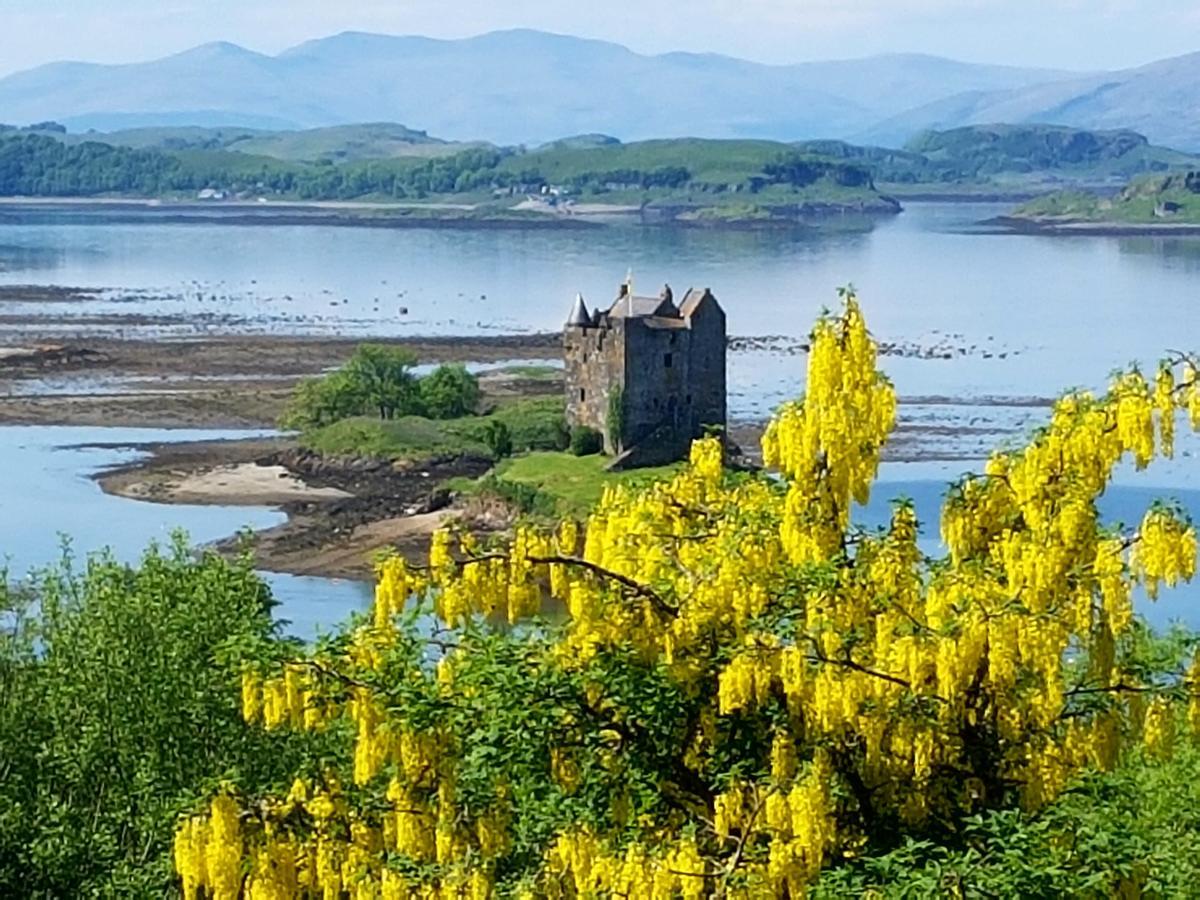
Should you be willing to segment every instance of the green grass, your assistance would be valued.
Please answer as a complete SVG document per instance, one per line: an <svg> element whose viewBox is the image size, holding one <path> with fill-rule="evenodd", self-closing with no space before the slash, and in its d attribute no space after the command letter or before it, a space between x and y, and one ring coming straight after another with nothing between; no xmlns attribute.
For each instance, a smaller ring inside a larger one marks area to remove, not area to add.
<svg viewBox="0 0 1200 900"><path fill-rule="evenodd" d="M682 166L688 169L693 180L717 184L737 183L761 172L763 166L790 149L786 144L771 141L735 140L667 139L585 148L553 147L511 157L501 164L501 169L516 173L535 168L551 183L562 183L585 173L625 169L650 170L666 166Z"/></svg>
<svg viewBox="0 0 1200 900"><path fill-rule="evenodd" d="M1059 191L1030 201L1017 208L1013 214L1020 217L1052 217L1091 218L1097 215L1100 203L1097 197L1088 193L1076 191Z"/></svg>
<svg viewBox="0 0 1200 900"><path fill-rule="evenodd" d="M301 442L312 449L331 455L355 455L394 459L450 453L489 453L484 433L490 420L502 422L509 430L516 451L561 448L565 442L562 399L556 397L521 400L502 406L489 416L469 416L457 419L436 420L415 416L386 420L364 417L345 419L304 434Z"/></svg>
<svg viewBox="0 0 1200 900"><path fill-rule="evenodd" d="M605 488L612 485L640 485L670 477L679 470L679 465L615 472L605 470L611 459L603 455L577 456L563 452L534 452L502 461L495 470L493 477L498 483L525 487L552 501L553 514L578 517L585 516L599 501ZM549 511L544 501L539 508Z"/></svg>
<svg viewBox="0 0 1200 900"><path fill-rule="evenodd" d="M450 453L490 453L484 435L489 421L501 421L509 430L517 456L502 460L489 474L480 479L453 478L445 486L463 494L489 494L503 498L526 513L546 517L584 517L599 500L606 486L620 484L642 484L674 474L677 465L614 473L605 470L611 458L600 455L579 457L563 451L567 437L563 423L563 401L558 397L523 399L502 406L490 415L438 420L415 416L384 420L362 417L346 419L304 434L301 443L324 454L392 459L417 458Z"/></svg>
<svg viewBox="0 0 1200 900"><path fill-rule="evenodd" d="M493 370L487 375L505 375L528 380L541 381L553 381L561 378L563 374L563 368L547 365L513 365Z"/></svg>

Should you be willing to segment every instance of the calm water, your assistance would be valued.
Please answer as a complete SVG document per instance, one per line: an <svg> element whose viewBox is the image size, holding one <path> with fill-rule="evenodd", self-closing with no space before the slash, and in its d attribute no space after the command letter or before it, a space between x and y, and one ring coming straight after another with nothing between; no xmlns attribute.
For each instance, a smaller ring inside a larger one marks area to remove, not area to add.
<svg viewBox="0 0 1200 900"><path fill-rule="evenodd" d="M147 313L180 317L174 334L211 329L392 335L535 331L559 328L577 291L606 303L629 267L640 292L652 293L668 280L678 293L692 285L712 287L727 310L731 334L803 337L821 308L836 304L835 287L854 282L874 331L882 340L951 348L949 359L884 358L883 364L904 397L961 399L952 410L933 404L909 407L939 422L967 426L1004 419L1022 430L1036 424L1045 411L1016 406L979 413L978 398L1048 397L1071 385L1099 385L1113 368L1135 360L1151 365L1168 348L1200 349L1200 238L1039 237L989 234L975 224L1006 209L984 204L915 204L869 231L724 232L623 228L571 231L371 229L106 222L104 216L0 210L0 283L56 284L107 289L105 298L71 308L74 313ZM279 520L274 511L153 506L104 496L81 473L126 457L114 451L51 450L53 445L119 439L88 428L86 437L69 437L67 429L0 429L0 543L12 557L14 571L52 559L65 523L79 551L113 543L122 555L134 556L145 541L183 525L200 541ZM803 356L761 351L733 355L730 364L731 410L737 416L759 416L800 389ZM1105 499L1107 514L1133 523L1151 496L1177 496L1200 517L1200 487L1194 445L1183 444L1180 459L1137 480L1123 480ZM310 634L365 603L364 587L280 578L275 584L297 633ZM909 493L932 523L945 478L967 465L936 469L920 466L892 467L866 518L882 516L889 493ZM1200 626L1200 598L1190 591L1146 610L1157 622L1179 615ZM64 307L8 305L3 312L61 315ZM992 439L983 427L973 449L982 454ZM138 440L163 439L151 431Z"/></svg>
<svg viewBox="0 0 1200 900"><path fill-rule="evenodd" d="M210 326L273 330L387 334L415 334L558 329L577 290L591 301L609 301L628 267L642 292L656 292L665 280L679 292L691 285L711 286L726 307L732 335L805 335L820 308L835 304L835 288L851 282L859 289L873 330L883 339L934 344L953 334L953 344L974 352L951 360L886 360L902 394L1021 395L1054 393L1066 385L1100 382L1112 368L1134 359L1154 361L1166 348L1197 340L1200 238L1074 238L980 234L973 224L1006 208L987 204L912 204L903 215L881 221L872 231L721 232L675 229L520 230L366 229L312 226L231 227L212 224L104 224L104 217L0 210L0 283L41 283L119 289L111 301L80 307L79 312L209 314ZM731 383L736 393L776 397L792 393L802 365L798 359L751 353L732 360ZM135 303L118 301L132 290L144 292Z"/></svg>
<svg viewBox="0 0 1200 900"><path fill-rule="evenodd" d="M0 428L0 557L14 579L59 560L65 539L76 559L107 546L119 560L135 561L151 541L167 544L175 530L184 529L196 544L227 537L243 527L264 528L281 523L286 517L278 511L258 508L152 504L108 495L88 476L99 470L135 460L138 454L131 450L77 446L90 443L127 444L163 440L207 440L257 434L195 430L164 431L155 429L17 426ZM350 581L267 574L266 578L280 604L276 614L289 622L288 632L309 639L369 603L370 587Z"/></svg>

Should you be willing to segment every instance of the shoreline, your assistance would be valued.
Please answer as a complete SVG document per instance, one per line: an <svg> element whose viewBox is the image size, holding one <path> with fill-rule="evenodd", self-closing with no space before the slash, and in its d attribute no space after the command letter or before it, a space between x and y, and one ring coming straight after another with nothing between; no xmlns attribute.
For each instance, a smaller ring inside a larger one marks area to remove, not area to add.
<svg viewBox="0 0 1200 900"><path fill-rule="evenodd" d="M1200 235L1200 223L1160 222L1136 223L1082 220L1076 219L1036 219L1011 216L1001 216L983 221L982 225L994 226L1003 234L1024 234L1058 236L1092 236L1123 237L1160 235L1193 236Z"/></svg>
<svg viewBox="0 0 1200 900"><path fill-rule="evenodd" d="M256 568L270 572L365 581L372 580L375 555L386 550L397 552L414 562L425 563L433 530L456 517L477 533L485 534L508 524L499 519L493 528L484 515L457 502L443 484L452 477L477 477L492 467L492 460L468 455L435 457L407 464L361 458L327 459L300 448L292 437L276 437L175 443L165 442L135 445L149 457L94 473L91 477L105 493L137 501L173 505L263 506L279 510L287 516L284 523L249 534ZM246 535L232 534L208 546L220 553L236 553L245 547Z"/></svg>
<svg viewBox="0 0 1200 900"><path fill-rule="evenodd" d="M812 227L850 215L889 216L903 212L900 203L884 195L873 200L846 202L798 199L795 203L774 205L784 214L768 218L715 216L699 218L695 215L711 208L694 204L649 200L641 204L588 202L575 207L559 207L525 201L511 207L449 202L423 203L388 201L279 200L229 200L213 201L135 197L0 197L0 220L8 212L50 212L102 217L106 223L132 223L150 221L166 224L200 224L301 226L306 225L380 228L541 229L552 228L597 229L615 225L719 229Z"/></svg>
<svg viewBox="0 0 1200 900"><path fill-rule="evenodd" d="M252 535L258 567L272 572L370 580L375 552L388 546L423 563L433 529L454 516L479 535L502 532L512 524L514 512L500 500L456 495L444 486L452 478L476 479L492 468L492 459L465 455L396 460L324 457L303 449L295 435L272 433L298 381L341 365L364 339L411 350L423 364L460 363L497 367L479 372L486 403L563 395L562 373L546 365L561 356L561 332L379 338L244 333L228 326L220 332L167 339L106 334L94 325L81 328L81 337L66 340L53 329L61 321L79 321L70 307L94 300L101 291L60 286L0 285L0 303L38 305L37 313L9 316L10 329L0 343L0 425L62 425L269 430L270 436L188 443L173 442L168 430L158 441L134 446L146 457L91 476L104 492L142 503L270 507L285 513L286 522ZM1006 434L1007 409L1036 410L1049 402L1038 397L915 397L901 399L901 420L886 458L906 462L972 462L980 458L973 448L983 439ZM929 344L880 340L881 355L927 359L1005 352L968 344L949 334ZM730 357L797 356L808 352L805 340L781 335L731 336ZM729 436L754 459L765 422L755 413L730 421ZM237 549L243 536L231 535L212 545L225 553ZM930 418L929 407L946 410Z"/></svg>
<svg viewBox="0 0 1200 900"><path fill-rule="evenodd" d="M503 533L516 521L517 513L497 497L460 496L446 485L453 478L479 478L494 468L494 459L470 454L447 454L394 460L366 457L327 457L304 448L295 436L278 436L192 442L161 441L132 445L147 457L98 472L90 476L105 493L143 502L225 506L266 506L285 513L286 522L250 535L257 568L270 572L371 581L374 558L382 551L398 552L414 564L425 564L433 531L452 519L480 537ZM971 428L907 423L899 426L883 462L916 463L945 462L982 464L985 458L971 451L947 449L943 445L970 434ZM729 435L755 465L761 461L758 448L766 422L731 422ZM231 535L210 545L219 552L235 552L243 546L244 536ZM926 444L931 438L944 449L932 451Z"/></svg>
<svg viewBox="0 0 1200 900"><path fill-rule="evenodd" d="M316 225L337 227L506 229L589 228L604 227L601 223L584 218L552 217L540 213L505 210L494 212L463 204L374 204L333 201L298 201L240 202L176 201L141 198L13 198L0 198L0 220L9 212L48 213L103 217L102 224L136 224L152 221L159 224L217 224L239 226L293 226Z"/></svg>
<svg viewBox="0 0 1200 900"><path fill-rule="evenodd" d="M104 336L67 341L39 332L5 334L5 346L0 349L0 425L111 425L170 428L274 428L298 381L342 364L363 340L338 336L312 337L289 335L219 335L169 340ZM485 390L495 398L548 393L558 385L552 380L521 377L521 362L537 362L560 353L561 336L556 334L381 338L370 341L413 351L422 363L514 363L514 372L484 373Z"/></svg>

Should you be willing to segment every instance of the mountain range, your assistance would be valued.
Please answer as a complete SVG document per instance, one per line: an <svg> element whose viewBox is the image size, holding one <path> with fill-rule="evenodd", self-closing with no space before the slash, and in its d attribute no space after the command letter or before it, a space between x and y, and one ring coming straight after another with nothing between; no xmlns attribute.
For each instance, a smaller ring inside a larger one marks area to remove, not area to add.
<svg viewBox="0 0 1200 900"><path fill-rule="evenodd" d="M1200 106L1191 102L1200 80L1200 53L1125 71L1083 74L1053 70L981 65L916 54L892 54L853 60L767 65L715 54L673 53L645 56L613 43L528 30L510 30L455 41L349 32L305 43L271 57L228 43L207 44L170 57L133 64L53 63L0 79L0 120L21 123L55 119L78 131L169 125L237 126L271 129L311 128L368 121L400 121L449 140L485 140L500 144L536 144L568 134L602 132L625 140L681 136L794 140L827 136L897 146L924 129L996 122L1067 124L1091 128L1134 128L1160 144L1200 150Z"/></svg>

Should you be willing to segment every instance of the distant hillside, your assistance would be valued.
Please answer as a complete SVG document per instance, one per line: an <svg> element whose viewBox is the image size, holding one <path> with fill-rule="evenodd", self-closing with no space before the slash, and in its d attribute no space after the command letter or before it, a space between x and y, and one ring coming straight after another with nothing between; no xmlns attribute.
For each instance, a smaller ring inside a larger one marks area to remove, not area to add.
<svg viewBox="0 0 1200 900"><path fill-rule="evenodd" d="M803 196L808 201L827 200L845 203L869 202L878 197L869 168L807 152L803 147L767 141L725 141L689 138L593 146L551 145L532 152L509 154L497 168L498 175L527 186L531 174L536 173L537 180L582 201L684 203L703 206L721 203L753 204L762 206L785 205Z"/></svg>
<svg viewBox="0 0 1200 900"><path fill-rule="evenodd" d="M1049 225L1080 223L1106 223L1172 227L1184 224L1200 224L1200 169L1168 175L1149 175L1135 179L1114 197L1103 198L1088 194L1068 191L1054 193L1023 205L1011 214L1011 218Z"/></svg>
<svg viewBox="0 0 1200 900"><path fill-rule="evenodd" d="M909 141L904 149L922 157L935 167L945 167L955 172L958 178L979 179L1011 174L1030 175L1043 174L1061 179L1102 180L1117 178L1125 179L1140 173L1196 166L1200 161L1196 156L1150 144L1146 137L1130 130L1096 131L1056 126L1028 125L984 125L941 131L926 131Z"/></svg>
<svg viewBox="0 0 1200 900"><path fill-rule="evenodd" d="M0 79L0 116L20 123L54 118L76 129L108 131L157 125L193 125L291 129L380 121L412 122L445 139L535 145L570 134L607 134L626 140L673 137L800 139L849 136L907 108L931 103L963 90L992 91L1019 88L1064 77L1056 71L975 65L914 54L896 54L865 59L770 66L713 54L670 53L656 56L637 54L617 44L519 29L457 40L347 33L303 44L273 57L225 43L210 44L164 59L125 65L56 63Z"/></svg>
<svg viewBox="0 0 1200 900"><path fill-rule="evenodd" d="M781 140L840 139L868 145L901 146L921 132L995 123L1064 125L1091 130L1134 130L1156 144L1200 151L1199 53L1116 72L1080 73L971 64L913 53L789 65L764 65L715 54L671 53L644 56L614 43L515 29L456 40L346 33L311 41L271 57L228 43L207 44L164 59L122 65L55 63L0 79L0 116L21 123L57 119L78 132L188 126L280 131L388 121L415 123L446 140L536 146L566 135L611 135L626 141L684 136Z"/></svg>
<svg viewBox="0 0 1200 900"><path fill-rule="evenodd" d="M0 188L11 194L139 193L151 196L209 190L225 195L251 194L306 199L423 199L431 196L464 195L492 200L530 195L623 205L650 203L787 205L802 197L854 202L874 197L877 183L910 193L1008 194L1044 191L1058 185L1112 185L1140 173L1200 169L1200 158L1155 146L1134 132L1096 132L1052 126L983 126L922 134L901 151L828 140L793 142L684 138L622 143L606 135L582 135L551 142L536 149L447 142L401 125L372 124L276 133L249 129L161 128L83 135L68 134L55 122L22 129L0 125Z"/></svg>
<svg viewBox="0 0 1200 900"><path fill-rule="evenodd" d="M1200 104L1196 104L1196 93L1200 80L1200 52L1132 69L1047 81L1041 84L995 90L982 90L964 85L961 92L904 110L897 109L892 117L854 134L856 140L890 143L901 142L919 131L993 122L1060 124L1092 129L1130 129L1147 136L1154 143L1189 150L1200 150Z"/></svg>
<svg viewBox="0 0 1200 900"><path fill-rule="evenodd" d="M410 156L336 164L326 159L313 163L288 161L236 151L191 147L173 150L134 148L91 141L63 140L63 135L14 132L7 138L0 134L0 196L134 196L184 200L242 200L249 199L406 201L452 200L468 209L487 208L517 213L570 215L574 204L590 202L641 209L653 205L668 218L717 209L723 219L788 220L802 214L839 211L897 212L900 205L876 191L869 170L837 160L817 158L784 144L690 140L587 147L559 146L531 152L482 146L432 158Z"/></svg>
<svg viewBox="0 0 1200 900"><path fill-rule="evenodd" d="M69 136L68 141L92 140L139 149L188 150L228 150L292 161L314 161L326 159L336 163L398 157L430 157L451 155L476 144L466 144L442 140L402 125L391 123L369 123L302 130L273 131L243 128L153 127L117 131L108 133L98 132Z"/></svg>
<svg viewBox="0 0 1200 900"><path fill-rule="evenodd" d="M599 134L584 134L562 138L548 142L536 148L539 151L566 149L582 149L618 145L622 143L619 139L609 135Z"/></svg>

